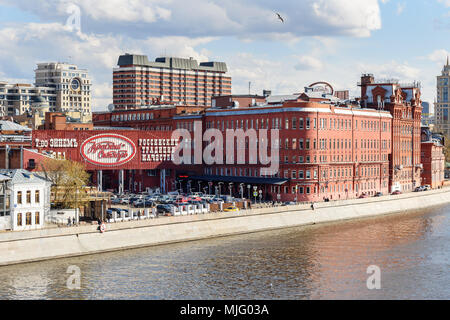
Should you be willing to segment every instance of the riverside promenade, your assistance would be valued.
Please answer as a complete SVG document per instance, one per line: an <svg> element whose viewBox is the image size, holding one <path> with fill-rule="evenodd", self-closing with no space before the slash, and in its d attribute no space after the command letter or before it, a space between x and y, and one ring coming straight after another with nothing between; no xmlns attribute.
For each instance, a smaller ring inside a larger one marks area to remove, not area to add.
<svg viewBox="0 0 450 320"><path fill-rule="evenodd" d="M244 210L237 212L225 212L183 216L165 217L150 219L106 224L106 232L100 233L97 225L90 225L74 227L52 228L47 228L39 230L16 232L5 232L0 234L0 265L4 265L75 256L178 242L195 240L276 229L362 218L410 211L450 203L450 188L446 188L417 193L413 193L375 198L356 199L319 203L315 203L315 210L311 210L310 204Z"/></svg>

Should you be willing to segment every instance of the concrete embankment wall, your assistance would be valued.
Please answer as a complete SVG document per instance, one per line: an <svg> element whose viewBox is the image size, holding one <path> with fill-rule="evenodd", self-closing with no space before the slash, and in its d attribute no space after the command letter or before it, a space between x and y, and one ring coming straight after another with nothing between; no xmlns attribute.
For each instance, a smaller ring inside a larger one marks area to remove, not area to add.
<svg viewBox="0 0 450 320"><path fill-rule="evenodd" d="M186 241L290 227L374 216L425 208L450 203L450 188L425 192L377 198L350 200L316 204L316 210L311 210L309 205L303 205L249 210L240 212L220 213L189 216L183 216L126 222L107 225L107 231L102 234L97 230L97 226L87 226L67 228L52 228L30 231L0 233L0 265L4 265L89 254Z"/></svg>

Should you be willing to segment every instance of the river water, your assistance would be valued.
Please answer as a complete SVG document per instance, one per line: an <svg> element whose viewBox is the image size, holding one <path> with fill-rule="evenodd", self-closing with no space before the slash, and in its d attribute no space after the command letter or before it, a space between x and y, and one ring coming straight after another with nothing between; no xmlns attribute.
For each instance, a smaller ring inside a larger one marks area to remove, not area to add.
<svg viewBox="0 0 450 320"><path fill-rule="evenodd" d="M4 267L0 267L0 299L7 299L450 299L450 205L417 212L412 212L369 219L280 230L117 252ZM381 289L368 290L366 282L368 277L367 268L372 265L379 266ZM80 290L67 289L68 267L75 265L81 271Z"/></svg>

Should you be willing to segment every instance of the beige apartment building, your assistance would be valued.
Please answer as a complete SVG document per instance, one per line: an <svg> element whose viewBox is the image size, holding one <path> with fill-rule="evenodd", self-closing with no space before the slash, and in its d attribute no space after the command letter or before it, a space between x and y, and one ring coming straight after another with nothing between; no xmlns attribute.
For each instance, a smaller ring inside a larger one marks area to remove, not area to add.
<svg viewBox="0 0 450 320"><path fill-rule="evenodd" d="M37 68L35 71L35 85L41 87L49 87L55 89L55 98L56 106L55 111L62 112L78 112L82 114L84 119L88 115L91 119L91 79L90 81L88 70L84 69L79 69L76 65L72 64L55 62L50 62L48 63L38 63Z"/></svg>

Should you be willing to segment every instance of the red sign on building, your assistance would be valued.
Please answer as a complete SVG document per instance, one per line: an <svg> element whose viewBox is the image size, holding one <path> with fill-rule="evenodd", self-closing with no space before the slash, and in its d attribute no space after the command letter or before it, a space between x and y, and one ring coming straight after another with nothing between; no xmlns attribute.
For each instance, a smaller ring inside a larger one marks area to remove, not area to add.
<svg viewBox="0 0 450 320"><path fill-rule="evenodd" d="M104 131L34 130L32 137L32 148L37 149L39 153L45 154L57 158L62 158L84 163L87 170L110 170L155 169L160 168L162 164L164 168L172 168L175 166L172 161L172 153L178 142L171 138L171 132L134 130L112 130Z"/></svg>
<svg viewBox="0 0 450 320"><path fill-rule="evenodd" d="M81 155L89 162L95 165L106 166L117 166L126 163L134 158L136 154L136 147L133 141L124 136L116 134L101 134L92 137L84 141L80 148Z"/></svg>

